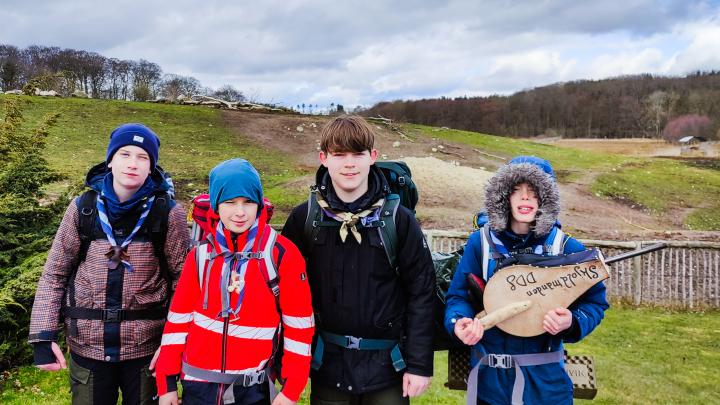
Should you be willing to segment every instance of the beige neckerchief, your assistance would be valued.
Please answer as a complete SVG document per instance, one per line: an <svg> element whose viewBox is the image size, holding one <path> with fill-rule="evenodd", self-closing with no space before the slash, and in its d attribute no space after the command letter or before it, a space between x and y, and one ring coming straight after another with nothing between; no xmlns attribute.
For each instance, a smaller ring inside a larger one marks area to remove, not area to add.
<svg viewBox="0 0 720 405"><path fill-rule="evenodd" d="M359 243L361 243L361 235L357 229L356 225L360 219L369 215L382 206L384 202L384 198L382 198L377 201L370 207L358 213L354 214L347 212L333 210L320 194L321 193L316 193L318 205L328 213L330 217L342 223L341 224L339 232L342 241L345 242L348 234L348 229Z"/></svg>

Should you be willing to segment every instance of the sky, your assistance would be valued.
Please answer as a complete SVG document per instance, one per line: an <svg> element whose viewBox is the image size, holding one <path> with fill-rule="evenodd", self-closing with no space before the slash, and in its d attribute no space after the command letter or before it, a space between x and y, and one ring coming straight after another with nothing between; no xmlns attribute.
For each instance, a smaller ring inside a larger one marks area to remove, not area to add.
<svg viewBox="0 0 720 405"><path fill-rule="evenodd" d="M206 86L216 88L230 83L253 100L284 105L317 104L322 108L332 103L352 108L382 101L443 97L505 95L528 88L573 80L596 79L642 73L680 76L698 70L720 70L720 1L681 0L617 0L599 1L569 0L501 1L465 0L346 1L306 0L191 1L3 0L0 4L0 43L18 46L40 45L93 51L108 57L133 60L145 59L160 65L165 73L193 76Z"/></svg>

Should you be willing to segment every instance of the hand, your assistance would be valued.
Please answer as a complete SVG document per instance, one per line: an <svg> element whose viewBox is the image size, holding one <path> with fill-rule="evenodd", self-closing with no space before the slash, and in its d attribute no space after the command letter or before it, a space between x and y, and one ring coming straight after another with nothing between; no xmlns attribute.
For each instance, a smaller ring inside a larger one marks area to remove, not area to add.
<svg viewBox="0 0 720 405"><path fill-rule="evenodd" d="M158 405L177 405L179 404L178 395L177 391L172 391L164 394L159 397L159 400Z"/></svg>
<svg viewBox="0 0 720 405"><path fill-rule="evenodd" d="M275 398L272 403L272 405L294 405L297 403L294 401L292 401L285 396L281 391Z"/></svg>
<svg viewBox="0 0 720 405"><path fill-rule="evenodd" d="M544 317L543 324L543 329L552 335L555 335L569 328L572 324L572 316L571 311L565 308L559 307L555 309L549 310Z"/></svg>
<svg viewBox="0 0 720 405"><path fill-rule="evenodd" d="M472 319L465 317L467 318L462 318L456 321L454 329L455 334L464 344L472 346L480 341L484 333L484 329L478 318Z"/></svg>
<svg viewBox="0 0 720 405"><path fill-rule="evenodd" d="M421 395L429 386L431 381L431 377L420 376L408 373L404 373L402 386L403 388L403 397L416 397Z"/></svg>
<svg viewBox="0 0 720 405"><path fill-rule="evenodd" d="M36 366L38 368L45 371L58 371L62 369L66 369L67 367L66 361L64 356L61 350L56 342L51 342L51 348L55 357L56 361L54 363L50 363Z"/></svg>
<svg viewBox="0 0 720 405"><path fill-rule="evenodd" d="M149 365L149 370L152 371L153 371L152 376L155 377L156 377L155 367L159 356L160 354L160 347L158 347L158 348L154 354Z"/></svg>

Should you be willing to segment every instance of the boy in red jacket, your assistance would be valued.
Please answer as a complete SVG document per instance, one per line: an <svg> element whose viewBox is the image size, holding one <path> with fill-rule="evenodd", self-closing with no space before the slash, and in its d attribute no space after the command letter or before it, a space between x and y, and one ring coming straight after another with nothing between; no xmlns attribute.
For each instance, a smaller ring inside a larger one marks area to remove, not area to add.
<svg viewBox="0 0 720 405"><path fill-rule="evenodd" d="M295 245L274 231L266 222L267 213L263 204L262 187L258 173L248 161L233 159L221 163L210 172L210 204L220 218L215 230L208 238L209 243L201 244L189 253L172 302L164 330L156 376L161 404L178 404L176 381L180 375L183 385L183 405L202 404L295 404L308 380L314 320L304 261ZM283 345L281 381L285 382L282 391L273 400L272 361L279 343Z"/></svg>

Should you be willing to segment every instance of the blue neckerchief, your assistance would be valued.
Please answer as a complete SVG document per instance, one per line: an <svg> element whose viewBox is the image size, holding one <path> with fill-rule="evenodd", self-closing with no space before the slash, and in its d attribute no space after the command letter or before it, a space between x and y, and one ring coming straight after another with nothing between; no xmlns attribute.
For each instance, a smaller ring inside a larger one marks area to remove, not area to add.
<svg viewBox="0 0 720 405"><path fill-rule="evenodd" d="M110 223L115 223L126 214L134 210L139 205L144 204L146 199L152 195L158 190L158 186L154 180L149 176L141 188L128 200L121 203L118 199L113 187L113 177L112 172L108 172L103 179L103 186L102 193L104 197L107 217Z"/></svg>
<svg viewBox="0 0 720 405"><path fill-rule="evenodd" d="M107 214L107 210L105 201L106 197L104 190L98 197L96 202L96 206L102 230L106 235L108 241L113 248L113 253L108 262L108 268L112 270L116 269L121 262L129 272L133 272L133 266L127 260L128 258L126 254L127 247L141 227L149 214L153 204L155 197L153 196L144 203L143 209L136 225L128 237L118 246L114 236L113 229Z"/></svg>
<svg viewBox="0 0 720 405"><path fill-rule="evenodd" d="M216 242L224 261L220 279L220 290L222 301L222 307L221 312L218 316L225 318L230 314L238 316L244 296L245 288L245 277L250 257L258 231L259 217L247 231L247 239L244 247L241 252L230 252L225 235L222 221L218 221L215 238ZM239 281L238 292L239 296L236 307L232 309L230 303L232 273L236 273Z"/></svg>

